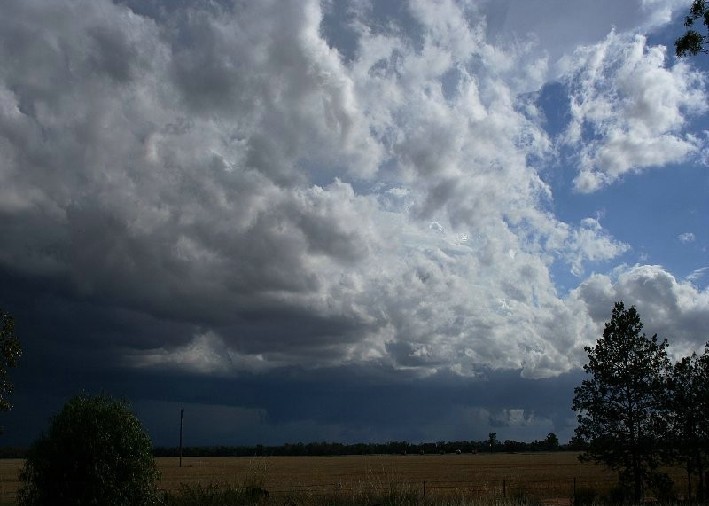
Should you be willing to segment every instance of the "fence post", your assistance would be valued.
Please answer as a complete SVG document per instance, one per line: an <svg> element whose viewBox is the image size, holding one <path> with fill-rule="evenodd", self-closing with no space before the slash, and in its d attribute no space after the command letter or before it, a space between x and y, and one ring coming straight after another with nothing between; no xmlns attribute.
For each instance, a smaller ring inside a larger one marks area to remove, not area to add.
<svg viewBox="0 0 709 506"><path fill-rule="evenodd" d="M574 503L577 495L577 480L575 476L573 479L573 499Z"/></svg>
<svg viewBox="0 0 709 506"><path fill-rule="evenodd" d="M425 500L426 494L426 482L424 479L423 484L423 497Z"/></svg>
<svg viewBox="0 0 709 506"><path fill-rule="evenodd" d="M506 498L506 481L507 480L503 479L502 486L503 498Z"/></svg>
<svg viewBox="0 0 709 506"><path fill-rule="evenodd" d="M687 500L691 500L692 494L691 474L691 473L688 469L687 476L687 484L688 482L687 489Z"/></svg>
<svg viewBox="0 0 709 506"><path fill-rule="evenodd" d="M180 416L180 423L179 446L179 465L180 469L182 467L183 445L183 425L184 413L184 409L181 409Z"/></svg>

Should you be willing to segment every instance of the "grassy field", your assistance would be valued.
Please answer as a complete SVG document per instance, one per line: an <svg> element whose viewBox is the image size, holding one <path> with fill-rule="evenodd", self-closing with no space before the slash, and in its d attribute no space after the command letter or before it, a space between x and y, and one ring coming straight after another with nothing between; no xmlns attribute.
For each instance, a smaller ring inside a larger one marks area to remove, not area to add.
<svg viewBox="0 0 709 506"><path fill-rule="evenodd" d="M0 459L0 504L4 505L9 504L14 504L14 500L19 484L18 474L23 464L24 460L22 459Z"/></svg>
<svg viewBox="0 0 709 506"><path fill-rule="evenodd" d="M178 468L178 459L160 459L159 464L162 476L160 487L167 490L176 490L180 483L202 483L218 482L238 486L246 483L267 489L272 495L291 497L321 497L336 494L348 496L374 495L392 489L434 497L459 497L474 498L497 497L531 497L539 499L553 499L570 498L575 488L591 488L604 493L616 484L616 474L595 465L579 462L575 453L534 453L521 454L438 455L317 457L219 458L192 458L183 460L183 468Z"/></svg>
<svg viewBox="0 0 709 506"><path fill-rule="evenodd" d="M592 488L600 492L606 491L615 485L617 475L597 465L579 462L575 453L561 452L555 453L453 455L439 455L311 457L207 458L184 458L182 468L177 458L158 458L157 462L161 474L160 489L176 491L181 483L205 485L215 483L237 486L252 485L267 489L272 497L304 497L315 498L338 494L356 496L375 491L395 488L428 497L529 497L551 501L571 498L574 488ZM19 484L17 475L23 461L19 459L0 460L0 504L12 504ZM679 491L686 485L679 470L675 475Z"/></svg>

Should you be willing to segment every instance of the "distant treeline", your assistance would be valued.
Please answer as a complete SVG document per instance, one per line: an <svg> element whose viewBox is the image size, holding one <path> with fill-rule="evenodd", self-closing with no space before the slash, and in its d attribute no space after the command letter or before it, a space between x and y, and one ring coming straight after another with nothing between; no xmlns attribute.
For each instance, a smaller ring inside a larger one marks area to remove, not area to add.
<svg viewBox="0 0 709 506"><path fill-rule="evenodd" d="M382 443L363 443L347 444L332 442L289 443L278 446L255 445L251 446L218 446L184 447L182 454L186 457L223 457L233 456L237 457L266 456L321 456L399 454L440 454L506 452L510 453L544 451L578 450L583 449L570 444L560 445L555 434L551 433L544 440L528 442L508 440L502 442L497 440L493 432L486 441L444 441L424 443L411 443L404 441L393 441ZM0 458L24 458L28 449L21 447L0 447ZM152 454L156 457L179 457L179 447L155 447Z"/></svg>
<svg viewBox="0 0 709 506"><path fill-rule="evenodd" d="M551 434L545 440L529 442L509 441L444 441L428 443L409 443L405 441L392 441L384 443L363 443L347 444L332 442L291 443L278 446L225 446L191 447L182 449L184 457L250 456L327 456L393 454L444 454L467 453L555 451L573 449L565 445L559 445L555 435ZM159 447L154 449L155 457L179 457L179 449Z"/></svg>
<svg viewBox="0 0 709 506"><path fill-rule="evenodd" d="M0 447L0 459L9 458L24 458L27 452L27 448L21 447Z"/></svg>

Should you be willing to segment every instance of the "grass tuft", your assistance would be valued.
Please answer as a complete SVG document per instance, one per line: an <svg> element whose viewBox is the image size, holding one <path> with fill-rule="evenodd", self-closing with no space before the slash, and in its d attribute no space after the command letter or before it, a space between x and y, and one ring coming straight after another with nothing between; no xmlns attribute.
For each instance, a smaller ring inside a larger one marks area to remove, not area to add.
<svg viewBox="0 0 709 506"><path fill-rule="evenodd" d="M166 492L163 504L167 506L252 506L268 504L269 492L259 487L235 487L231 485L214 483L206 485L197 484L181 484L177 492Z"/></svg>

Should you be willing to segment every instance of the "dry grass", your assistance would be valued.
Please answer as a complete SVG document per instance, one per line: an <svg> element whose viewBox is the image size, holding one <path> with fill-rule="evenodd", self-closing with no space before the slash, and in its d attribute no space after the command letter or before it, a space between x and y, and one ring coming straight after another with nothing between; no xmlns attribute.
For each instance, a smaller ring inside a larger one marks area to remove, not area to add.
<svg viewBox="0 0 709 506"><path fill-rule="evenodd" d="M558 453L396 456L292 457L231 458L184 458L182 468L178 468L178 459L172 458L157 459L162 476L160 487L169 490L174 490L182 483L202 483L218 482L234 485L248 484L261 486L272 493L285 494L302 492L324 495L335 491L356 493L364 487L406 486L428 494L504 495L531 494L537 497L571 497L575 480L578 487L593 486L603 491L614 484L616 475L592 464L580 463L575 453Z"/></svg>
<svg viewBox="0 0 709 506"><path fill-rule="evenodd" d="M224 484L237 487L254 486L268 490L272 497L298 498L297 503L310 502L314 499L336 495L354 498L385 494L392 491L423 497L425 487L426 498L448 498L458 502L462 500L487 499L486 505L496 498L532 498L550 504L562 504L573 494L574 480L579 489L593 489L602 493L615 485L617 475L597 465L579 462L575 453L560 452L554 453L454 455L360 456L324 457L194 458L183 458L183 467L179 467L177 458L158 458L157 463L162 476L158 487L170 491L177 491L182 483L192 485ZM0 459L0 505L13 504L19 484L18 473L23 463L21 459ZM679 492L687 488L683 473L679 470L673 473Z"/></svg>
<svg viewBox="0 0 709 506"><path fill-rule="evenodd" d="M14 504L17 491L19 487L19 483L18 474L24 462L24 459L0 459L0 505Z"/></svg>

